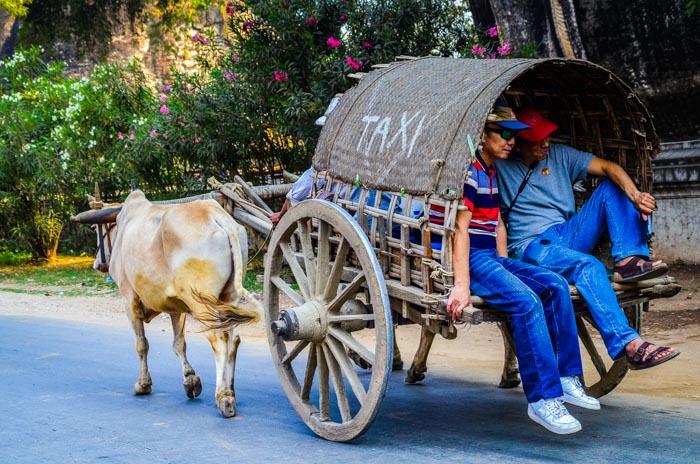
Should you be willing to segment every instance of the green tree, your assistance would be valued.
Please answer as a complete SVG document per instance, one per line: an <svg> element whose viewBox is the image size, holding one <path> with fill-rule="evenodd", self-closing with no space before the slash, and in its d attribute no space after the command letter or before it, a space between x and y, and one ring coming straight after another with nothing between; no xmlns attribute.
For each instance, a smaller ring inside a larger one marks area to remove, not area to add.
<svg viewBox="0 0 700 464"><path fill-rule="evenodd" d="M22 17L26 15L28 6L33 0L0 0L0 9L7 11L11 16L18 17Z"/></svg>
<svg viewBox="0 0 700 464"><path fill-rule="evenodd" d="M98 67L89 79L65 77L62 62L49 63L42 60L40 48L19 51L0 63L0 213L0 238L12 237L28 245L36 256L50 259L55 255L62 228L69 216L85 204L84 194L89 192L96 181L104 181L111 190L128 188L129 180L150 160L134 160L115 143L119 133L138 123L146 109L153 105L151 92L148 88L139 63L123 65L105 65Z"/></svg>

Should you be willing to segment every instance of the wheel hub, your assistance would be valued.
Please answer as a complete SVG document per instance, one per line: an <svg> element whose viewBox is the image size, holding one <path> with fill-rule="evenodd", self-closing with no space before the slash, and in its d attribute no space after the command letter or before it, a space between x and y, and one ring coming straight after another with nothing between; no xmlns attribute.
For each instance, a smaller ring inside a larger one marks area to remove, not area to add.
<svg viewBox="0 0 700 464"><path fill-rule="evenodd" d="M280 318L271 322L271 329L274 334L288 341L297 340L308 340L314 342L320 342L325 338L328 324L325 309L321 303L314 301L310 301L300 306L280 311Z"/></svg>

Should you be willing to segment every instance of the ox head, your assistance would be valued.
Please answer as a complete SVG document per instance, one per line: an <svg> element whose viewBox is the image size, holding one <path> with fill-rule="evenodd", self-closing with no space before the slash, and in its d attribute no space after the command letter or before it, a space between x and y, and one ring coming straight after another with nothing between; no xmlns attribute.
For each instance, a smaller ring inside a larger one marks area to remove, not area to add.
<svg viewBox="0 0 700 464"><path fill-rule="evenodd" d="M71 221L86 224L92 225L96 231L98 248L93 268L101 272L108 272L113 240L116 236L116 218L122 208L120 206L101 209L84 211L75 216L71 217Z"/></svg>

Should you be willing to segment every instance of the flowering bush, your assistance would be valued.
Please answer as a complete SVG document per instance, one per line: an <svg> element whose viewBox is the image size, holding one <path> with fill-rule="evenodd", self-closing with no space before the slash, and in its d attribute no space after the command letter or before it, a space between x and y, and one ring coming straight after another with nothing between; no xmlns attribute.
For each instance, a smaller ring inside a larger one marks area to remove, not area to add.
<svg viewBox="0 0 700 464"><path fill-rule="evenodd" d="M0 62L0 159L0 240L10 238L28 244L37 256L51 258L55 253L57 241L66 218L84 204L84 196L99 179L108 188L125 188L133 174L133 160L115 146L117 132L129 127L149 105L152 98L137 62L122 66L105 65L97 68L89 80L65 77L61 62L47 63L40 58L41 50L37 47L15 53L11 58Z"/></svg>
<svg viewBox="0 0 700 464"><path fill-rule="evenodd" d="M518 57L525 58L532 58L536 56L537 46L533 44L528 45L524 47L516 53L509 42L502 39L500 32L495 25L484 30L474 29L471 48L466 52L462 54L465 57L493 59Z"/></svg>

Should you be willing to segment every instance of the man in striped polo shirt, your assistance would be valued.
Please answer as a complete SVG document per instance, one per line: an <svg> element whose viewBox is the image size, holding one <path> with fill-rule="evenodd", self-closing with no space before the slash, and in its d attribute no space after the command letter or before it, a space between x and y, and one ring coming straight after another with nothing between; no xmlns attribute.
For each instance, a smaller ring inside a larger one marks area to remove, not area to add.
<svg viewBox="0 0 700 464"><path fill-rule="evenodd" d="M455 284L448 301L448 311L455 320L460 319L463 309L471 304L471 292L480 296L492 307L508 314L523 386L528 402L528 417L554 433L567 434L581 430L581 423L570 415L563 401L590 409L600 409L600 403L587 395L576 377L582 374L582 368L573 308L566 280L555 273L507 257L507 240L505 227L500 219L497 179L494 164L495 160L507 158L514 146L516 131L530 127L518 122L510 107L496 106L488 116L480 149L469 168L464 190L464 209L457 213L453 253Z"/></svg>

